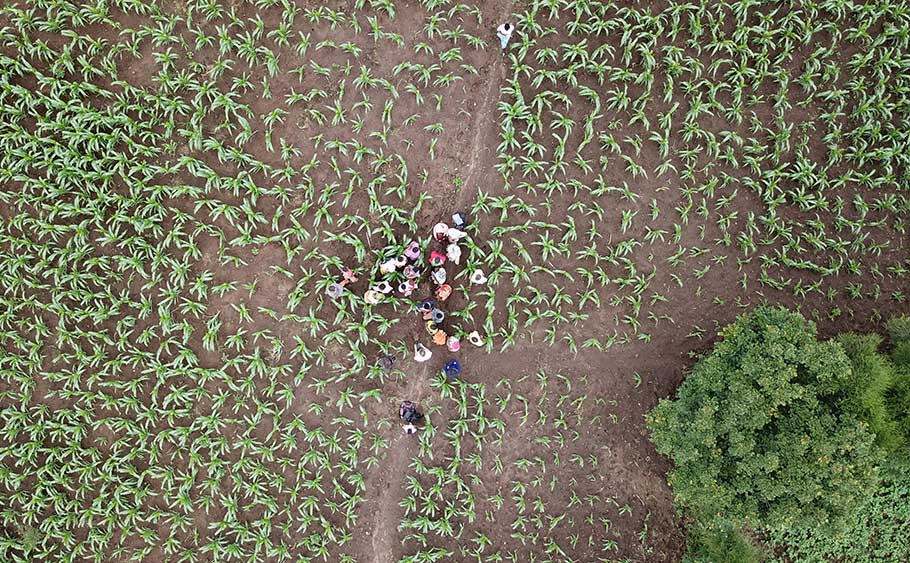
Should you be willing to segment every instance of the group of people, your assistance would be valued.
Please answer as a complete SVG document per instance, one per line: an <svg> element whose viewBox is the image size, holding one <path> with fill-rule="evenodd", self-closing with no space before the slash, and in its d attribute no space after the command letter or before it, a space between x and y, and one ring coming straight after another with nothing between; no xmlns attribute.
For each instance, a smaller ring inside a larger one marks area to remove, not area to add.
<svg viewBox="0 0 910 563"><path fill-rule="evenodd" d="M433 286L432 293L434 297L421 302L417 310L434 345L443 346L451 353L459 352L462 343L457 335L447 333L443 325L447 315L442 306L452 294L452 287L448 284L449 274L446 269L446 264L460 265L462 252L459 242L468 236L463 229L467 226L467 218L463 213L457 212L452 215L453 227L443 223L438 223L433 227L429 263L432 270L429 277ZM416 342L415 347L415 362L427 362L434 353L421 342ZM443 369L444 374L450 378L458 377L461 373L461 363L453 358L446 362ZM486 283L487 279L482 270L475 269L468 280L475 285ZM467 335L468 342L479 347L484 345L484 338L475 330ZM400 411L405 431L410 434L416 432L416 426L405 417L407 409ZM414 405L409 400L402 405ZM434 249L433 244L439 245Z"/></svg>
<svg viewBox="0 0 910 563"><path fill-rule="evenodd" d="M457 212L452 216L454 228L440 222L433 227L433 237L437 243L445 244L445 254L437 250L430 251L430 264L434 269L430 278L435 285L434 294L436 300L428 299L422 302L418 310L426 324L427 332L431 335L433 343L440 346L445 345L450 352L457 352L460 348L460 341L456 336L447 334L441 326L445 318L445 312L438 306L446 301L452 293L452 287L446 283L447 275L444 265L448 259L451 264L459 265L462 252L457 242L467 235L462 229L466 226L466 219L463 213ZM418 431L416 425L423 417L416 405L410 401L404 401L399 407L399 416L403 423L403 431L408 434L414 434ZM501 48L505 51L515 27L508 22L497 27L497 36L500 40ZM415 361L424 362L432 358L432 351L418 341L415 345ZM451 359L444 365L444 372L447 377L458 377L461 372L461 366L457 359ZM484 284L487 280L482 270L477 269L471 274L470 283L477 285ZM468 342L479 347L485 343L477 330L468 333Z"/></svg>
<svg viewBox="0 0 910 563"><path fill-rule="evenodd" d="M381 303L386 296L396 290L404 299L412 296L424 278L431 284L432 297L419 302L416 308L433 345L444 347L451 353L459 352L462 340L456 335L448 333L444 327L446 312L443 307L454 291L449 282L450 272L446 270L446 265L461 265L462 249L458 243L466 238L467 219L464 213L458 211L452 215L452 226L440 222L433 227L431 239L427 249L423 251L419 242L412 240L407 244L403 253L386 259L379 264L380 278L368 287L364 295L364 302L373 305ZM350 284L356 283L360 279L350 267L341 268L341 279L328 285L326 292L330 298L336 299L342 296ZM418 362L427 362L434 354L427 346L418 341L414 347L414 359ZM447 361L443 369L444 374L451 378L460 376L462 370L460 362L453 358ZM386 372L390 371L395 359L390 355L383 355L378 362L379 368ZM486 283L487 279L482 270L475 269L468 280L475 285ZM475 329L467 335L467 340L472 344L479 347L484 345L484 340ZM411 421L405 420L405 411L401 411L400 415L407 425L405 429L409 434L416 432L415 422L420 418ZM422 270L424 252L427 252L427 263L430 269L426 276Z"/></svg>
<svg viewBox="0 0 910 563"><path fill-rule="evenodd" d="M442 248L430 250L429 263L433 269L430 278L433 284L433 299L424 300L418 307L417 312L421 316L433 344L446 347L449 352L458 352L462 346L460 340L456 335L447 333L443 326L446 315L443 305L449 298L452 293L452 287L447 282L449 275L445 267L446 263L460 265L462 252L458 244L467 234L462 230L466 225L466 219L463 213L458 212L452 215L453 226L438 222L432 229L432 240ZM415 361L424 362L432 358L432 352L419 341L415 346ZM481 270L476 270L471 277L471 283L484 283L486 278ZM478 345L483 343L478 333L474 331L469 336L469 341ZM461 372L457 360L451 360L447 366L451 364L450 368L459 367L454 371ZM454 370L448 368L447 375Z"/></svg>

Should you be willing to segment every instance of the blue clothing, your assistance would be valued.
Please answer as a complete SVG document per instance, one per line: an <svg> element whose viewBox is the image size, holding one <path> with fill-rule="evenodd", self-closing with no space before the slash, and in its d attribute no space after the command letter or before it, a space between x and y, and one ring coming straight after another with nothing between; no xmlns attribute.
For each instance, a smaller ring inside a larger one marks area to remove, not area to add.
<svg viewBox="0 0 910 563"><path fill-rule="evenodd" d="M511 35L514 30L514 26L508 23L504 23L497 27L497 37L500 39L501 47L504 51L506 49Z"/></svg>
<svg viewBox="0 0 910 563"><path fill-rule="evenodd" d="M461 367L458 361L453 359L445 364L444 371L445 375L450 378L454 378L459 376L461 372Z"/></svg>

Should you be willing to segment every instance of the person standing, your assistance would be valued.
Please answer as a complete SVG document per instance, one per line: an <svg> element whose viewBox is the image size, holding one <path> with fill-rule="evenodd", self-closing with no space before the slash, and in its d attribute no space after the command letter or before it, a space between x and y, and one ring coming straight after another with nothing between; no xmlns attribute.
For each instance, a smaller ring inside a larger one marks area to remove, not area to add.
<svg viewBox="0 0 910 563"><path fill-rule="evenodd" d="M446 377L451 378L456 378L461 374L462 370L460 363L456 360L452 359L445 364L444 369L444 373Z"/></svg>
<svg viewBox="0 0 910 563"><path fill-rule="evenodd" d="M515 28L511 23L505 22L507 23L500 24L497 29L497 37L499 38L502 50L505 50Z"/></svg>
<svg viewBox="0 0 910 563"><path fill-rule="evenodd" d="M428 349L421 343L415 343L415 361L421 363L429 360L432 356L432 352Z"/></svg>
<svg viewBox="0 0 910 563"><path fill-rule="evenodd" d="M405 401L400 404L399 413L400 419L404 422L403 431L409 434L415 434L417 431L417 425L423 418L423 414L420 413L416 405L410 401Z"/></svg>

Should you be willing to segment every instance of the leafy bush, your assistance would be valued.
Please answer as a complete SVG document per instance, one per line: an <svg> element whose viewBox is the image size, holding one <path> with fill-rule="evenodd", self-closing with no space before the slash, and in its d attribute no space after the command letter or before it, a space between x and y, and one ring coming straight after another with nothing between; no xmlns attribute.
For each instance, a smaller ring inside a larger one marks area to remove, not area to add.
<svg viewBox="0 0 910 563"><path fill-rule="evenodd" d="M888 563L910 561L910 467L906 462L894 460L885 464L882 470L882 479L876 491L855 508L851 517L846 519L835 530L820 530L807 526L796 526L792 529L772 533L770 539L785 551L781 554L791 560L803 563L827 563L833 560L854 563Z"/></svg>
<svg viewBox="0 0 910 563"><path fill-rule="evenodd" d="M780 309L760 308L726 328L712 353L699 362L679 390L677 401L662 401L647 419L656 447L676 462L669 478L679 505L697 517L689 538L687 561L756 561L762 555L734 526L742 521L763 528L786 560L820 562L833 560L881 562L910 560L910 459L910 323L905 316L887 323L894 348L889 356L879 352L883 339L876 335L842 334L834 341L818 343L814 325L797 314ZM799 518L786 513L796 509Z"/></svg>
<svg viewBox="0 0 910 563"><path fill-rule="evenodd" d="M895 374L894 367L886 356L877 351L883 340L876 334L864 335L845 333L836 338L851 361L852 370L845 382L845 398L840 407L844 413L851 415L868 424L869 428L875 435L877 444L889 451L894 451L906 446L905 438L886 403L886 396L895 383Z"/></svg>
<svg viewBox="0 0 910 563"><path fill-rule="evenodd" d="M887 329L892 342L896 345L901 343L910 342L910 317L906 316L899 316L891 319L887 324Z"/></svg>
<svg viewBox="0 0 910 563"><path fill-rule="evenodd" d="M732 526L724 525L717 527L710 527L697 525L690 529L687 544L687 553L682 563L758 563L764 559L764 555L761 549L751 543L742 533Z"/></svg>
<svg viewBox="0 0 910 563"><path fill-rule="evenodd" d="M851 381L851 364L838 342L818 342L814 324L785 309L764 307L742 316L721 332L722 339L710 354L698 362L679 390L677 400L664 400L649 413L647 422L658 451L670 457L676 466L668 475L678 505L705 523L721 517L756 527L782 530L807 522L824 527L846 514L876 485L878 457L873 434L854 416L840 416L836 408L845 399L844 386Z"/></svg>

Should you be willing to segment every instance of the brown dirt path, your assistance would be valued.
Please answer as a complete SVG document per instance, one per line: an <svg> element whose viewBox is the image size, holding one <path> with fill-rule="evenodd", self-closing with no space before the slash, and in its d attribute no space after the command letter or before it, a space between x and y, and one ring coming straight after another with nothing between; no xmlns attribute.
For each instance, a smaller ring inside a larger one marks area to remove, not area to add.
<svg viewBox="0 0 910 563"><path fill-rule="evenodd" d="M463 186L456 190L453 208L462 209L475 198L481 186L486 184L485 178L497 177L494 168L499 129L498 122L494 121L499 94L499 89L506 74L507 60L501 52L497 52L488 72L488 83L481 100L479 109L475 112L473 127L474 133Z"/></svg>
<svg viewBox="0 0 910 563"><path fill-rule="evenodd" d="M430 382L432 361L418 365L412 359L403 359L404 369L411 372L407 377L405 385L386 400L386 408L394 418L394 424L383 432L383 437L389 441L389 447L379 465L370 471L371 480L367 483L365 500L361 509L367 518L364 528L370 540L355 544L362 550L369 546L371 552L355 554L356 561L363 563L395 563L398 559L396 546L400 546L398 526L403 517L403 510L399 503L404 493L405 475L408 470L409 461L417 452L418 447L417 438L405 435L401 430L396 414L401 400L407 399L418 403L424 411L431 393Z"/></svg>
<svg viewBox="0 0 910 563"><path fill-rule="evenodd" d="M368 545L373 552L355 554L357 562L396 563L401 555L401 544L398 526L404 515L403 508L398 504L404 495L405 476L409 470L409 460L417 451L418 446L415 438L402 433L396 417L395 425L384 433L390 444L387 454L371 472L377 479L367 485L367 496L362 509L367 517L365 528L371 541L358 544L361 550ZM488 56L489 60L481 72L487 84L472 116L470 155L461 189L445 187L432 195L441 199L452 212L462 209L472 201L485 177L493 177L498 130L498 125L493 119L499 97L499 89L506 74L508 61L496 42L495 33L491 31L492 39ZM408 359L405 368L415 370L407 376L405 385L397 392L401 400L414 400L425 410L432 399L430 385L431 367L439 364L435 357L431 361L420 365ZM512 13L513 1L498 3L496 20L486 22L492 28ZM390 412L397 412L398 404L396 399L388 405Z"/></svg>

